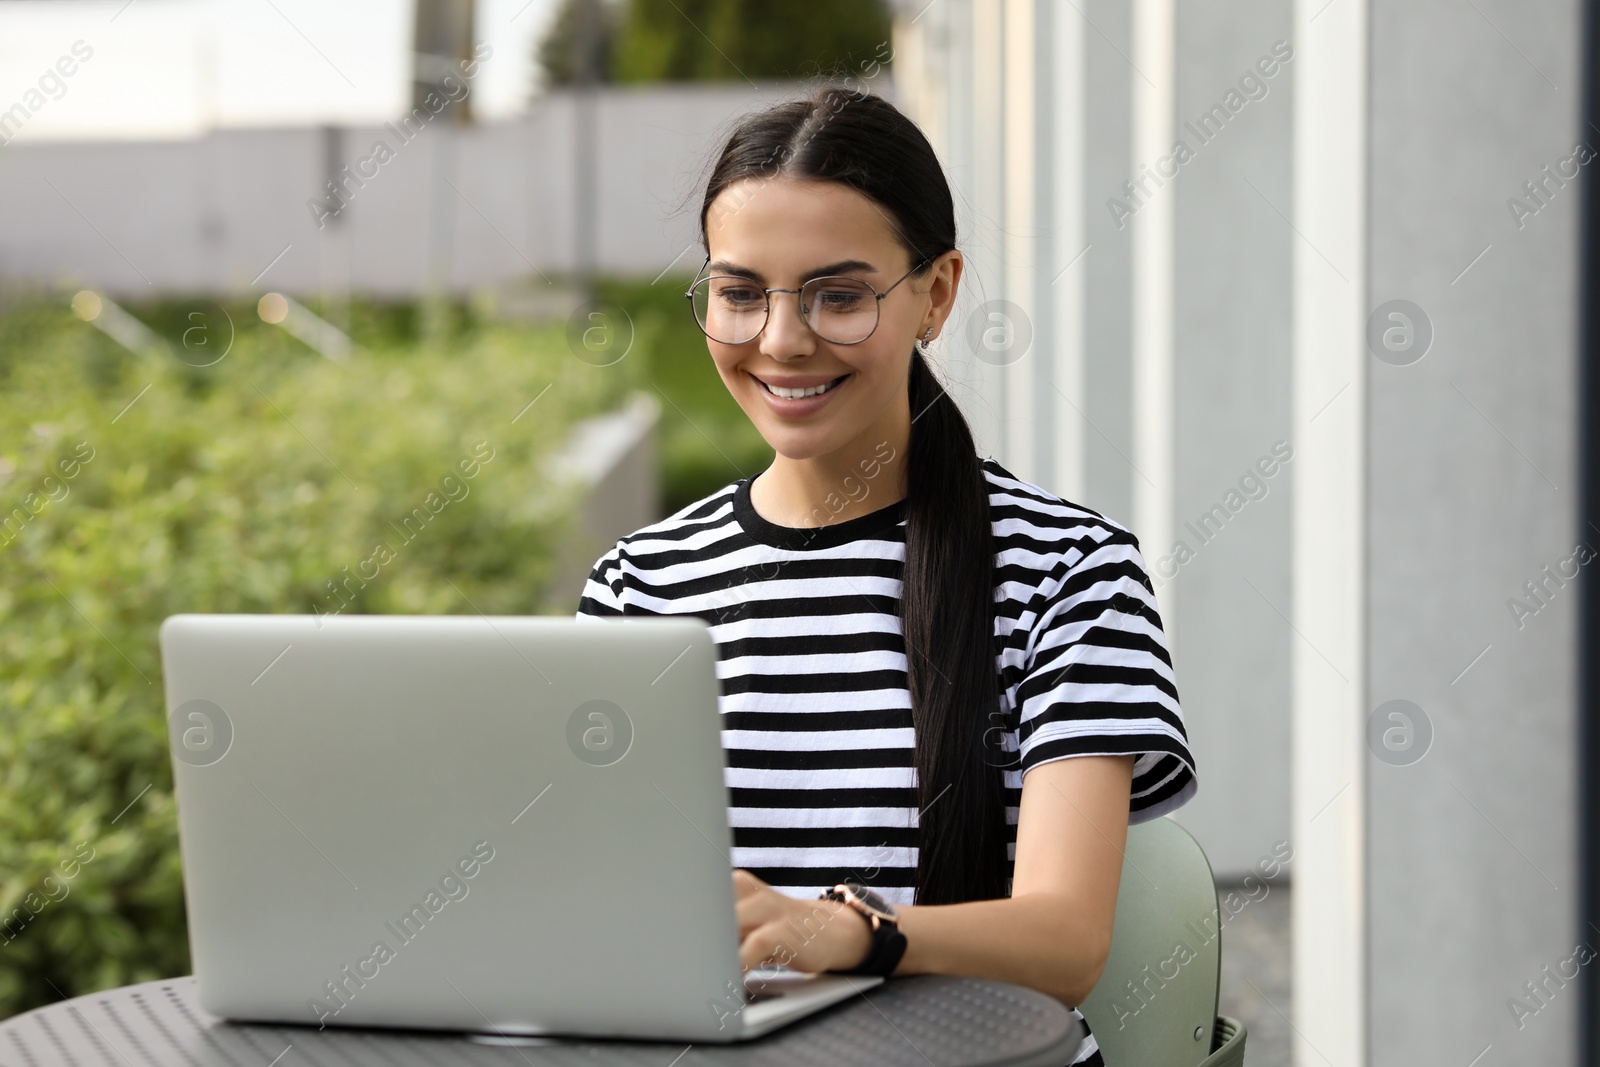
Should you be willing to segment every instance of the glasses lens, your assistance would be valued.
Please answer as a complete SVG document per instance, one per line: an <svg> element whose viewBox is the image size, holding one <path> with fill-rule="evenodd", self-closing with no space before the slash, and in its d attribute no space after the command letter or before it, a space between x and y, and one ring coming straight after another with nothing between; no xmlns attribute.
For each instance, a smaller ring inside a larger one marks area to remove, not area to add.
<svg viewBox="0 0 1600 1067"><path fill-rule="evenodd" d="M807 322L818 336L827 341L842 344L853 344L862 341L873 332L878 322L879 302L873 289L861 280L843 277L825 277L812 280L805 285L801 295L802 305Z"/></svg>
<svg viewBox="0 0 1600 1067"><path fill-rule="evenodd" d="M711 339L727 344L742 344L752 339L761 331L766 319L767 298L763 290L747 280L729 276L714 276L698 282L692 290L691 302L696 319L702 329Z"/></svg>

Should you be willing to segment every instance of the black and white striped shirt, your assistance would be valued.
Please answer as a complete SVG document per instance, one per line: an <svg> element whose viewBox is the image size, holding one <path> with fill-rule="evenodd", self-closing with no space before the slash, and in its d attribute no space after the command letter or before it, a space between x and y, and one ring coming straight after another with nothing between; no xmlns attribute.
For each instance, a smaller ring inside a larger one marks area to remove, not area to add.
<svg viewBox="0 0 1600 1067"><path fill-rule="evenodd" d="M893 903L914 903L918 804L906 656L898 608L905 551L905 501L849 520L813 528L781 527L762 518L750 504L750 479L742 479L621 540L595 564L578 609L581 616L687 615L707 621L716 644L734 862L790 896L809 898L846 879L868 882ZM1135 755L1129 822L1152 819L1184 804L1196 791L1194 765L1154 596L1134 536L1116 523L1015 477L990 458L984 462L996 556L994 645L1002 692L998 705L1007 803L1008 853L1012 858L1023 774L1041 763L1081 755Z"/></svg>

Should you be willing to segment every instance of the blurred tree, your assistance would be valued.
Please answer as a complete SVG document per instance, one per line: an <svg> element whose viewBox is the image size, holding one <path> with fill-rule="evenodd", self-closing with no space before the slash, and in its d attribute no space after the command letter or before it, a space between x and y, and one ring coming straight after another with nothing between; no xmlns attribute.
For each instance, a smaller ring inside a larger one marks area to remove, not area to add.
<svg viewBox="0 0 1600 1067"><path fill-rule="evenodd" d="M587 4L598 6L598 81L622 83L780 79L799 79L833 71L855 73L869 62L883 63L889 52L891 14L885 0L621 0L563 0L549 31L538 47L538 60L547 86L568 86L578 81L582 16Z"/></svg>
<svg viewBox="0 0 1600 1067"><path fill-rule="evenodd" d="M624 14L625 0L562 0L549 29L536 47L537 63L547 87L568 87L583 81L585 17L592 17L593 49L597 61L595 75L597 81L611 81L612 57Z"/></svg>

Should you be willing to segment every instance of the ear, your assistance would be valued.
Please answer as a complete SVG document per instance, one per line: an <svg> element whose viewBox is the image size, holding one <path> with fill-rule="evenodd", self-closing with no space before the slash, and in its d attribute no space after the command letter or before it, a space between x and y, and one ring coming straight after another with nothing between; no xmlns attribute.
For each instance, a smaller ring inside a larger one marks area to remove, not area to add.
<svg viewBox="0 0 1600 1067"><path fill-rule="evenodd" d="M950 249L935 259L928 274L924 276L928 287L926 292L930 299L930 307L919 329L919 339L932 327L933 333L930 339L938 337L942 332L942 327L952 312L964 264L964 258L958 250Z"/></svg>

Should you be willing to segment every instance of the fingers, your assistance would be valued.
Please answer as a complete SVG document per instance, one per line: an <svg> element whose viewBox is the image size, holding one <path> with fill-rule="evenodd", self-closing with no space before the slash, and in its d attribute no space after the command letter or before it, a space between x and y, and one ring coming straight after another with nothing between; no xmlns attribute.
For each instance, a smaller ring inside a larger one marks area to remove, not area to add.
<svg viewBox="0 0 1600 1067"><path fill-rule="evenodd" d="M743 937L759 926L778 917L787 898L760 879L739 870L733 873L734 893L739 895L733 905L733 913L739 917L739 937ZM741 885L740 875L750 879L748 885Z"/></svg>
<svg viewBox="0 0 1600 1067"><path fill-rule="evenodd" d="M742 969L758 966L789 965L795 958L794 950L787 944L786 927L780 920L760 924L748 933L741 934L740 961Z"/></svg>
<svg viewBox="0 0 1600 1067"><path fill-rule="evenodd" d="M867 938L864 924L852 919L841 929L834 920L849 909L837 902L795 899L779 892L746 870L732 871L736 895L736 913L740 942L740 962L743 969L764 965L786 966L803 971L824 970L834 955L846 950L855 951L854 940ZM846 945L840 941L841 936L852 943ZM857 955L865 955L864 947Z"/></svg>
<svg viewBox="0 0 1600 1067"><path fill-rule="evenodd" d="M781 965L802 971L823 971L842 953L865 957L866 945L857 948L855 941L870 941L865 924L848 916L845 905L822 901L801 901L780 896L779 906L753 923L749 931L741 931L741 962L746 967L761 964ZM843 924L836 922L842 915L845 920Z"/></svg>
<svg viewBox="0 0 1600 1067"><path fill-rule="evenodd" d="M758 925L780 914L787 899L759 878L742 869L737 869L733 872L736 918L741 938Z"/></svg>

